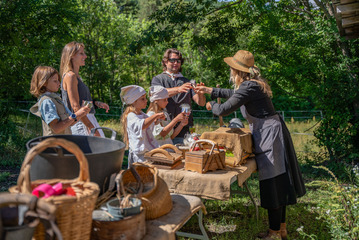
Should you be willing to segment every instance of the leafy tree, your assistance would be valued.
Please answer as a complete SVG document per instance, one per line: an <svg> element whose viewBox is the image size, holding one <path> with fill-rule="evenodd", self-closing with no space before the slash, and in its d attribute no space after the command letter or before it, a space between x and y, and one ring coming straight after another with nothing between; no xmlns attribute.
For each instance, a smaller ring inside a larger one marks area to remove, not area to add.
<svg viewBox="0 0 359 240"><path fill-rule="evenodd" d="M0 96L1 99L21 99L30 97L29 92L31 77L35 67L39 65L50 65L58 69L61 49L61 41L67 39L71 31L69 27L69 22L75 22L79 19L77 12L73 9L74 3L70 0L58 1L46 0L42 1L32 0L18 0L12 1L8 0L0 1L0 19L1 23L0 28L0 54L3 59L0 64L0 81L1 85Z"/></svg>
<svg viewBox="0 0 359 240"><path fill-rule="evenodd" d="M185 1L176 0L168 1L166 5L150 16L153 22L148 31L143 32L142 45L151 44L158 42L168 46L176 46L185 52L191 67L186 70L186 76L195 76L212 86L220 81L225 87L229 72L223 71L228 67L222 62L223 57L233 55L238 49L246 49L254 53L258 64L264 76L270 81L274 94L273 102L279 107L288 101L294 102L286 108L292 109L305 107L322 109L326 115L316 133L319 143L327 148L332 160L344 161L347 159L358 160L359 152L359 135L357 131L359 126L358 103L359 98L357 90L358 84L358 40L347 41L339 37L338 30L335 23L333 5L325 1L315 0L315 4L307 0L295 1L290 0L278 1L264 1L260 0L227 2L207 1Z"/></svg>
<svg viewBox="0 0 359 240"><path fill-rule="evenodd" d="M137 30L141 25L139 22L131 17L121 13L121 11L113 1L106 0L100 1L95 0L85 1L79 0L79 9L85 16L83 21L74 27L75 34L74 39L84 43L86 52L88 57L86 61L86 66L81 70L81 74L84 80L88 85L94 98L98 98L104 100L108 100L112 103L119 101L119 97L120 87L135 82L136 74L134 74L136 65L133 58L128 55L128 46L130 42L134 41Z"/></svg>

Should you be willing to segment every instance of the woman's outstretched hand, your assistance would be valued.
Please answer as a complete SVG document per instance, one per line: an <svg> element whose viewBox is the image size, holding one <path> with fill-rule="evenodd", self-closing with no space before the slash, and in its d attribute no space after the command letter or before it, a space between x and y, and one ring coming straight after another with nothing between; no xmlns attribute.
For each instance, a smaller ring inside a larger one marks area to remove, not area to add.
<svg viewBox="0 0 359 240"><path fill-rule="evenodd" d="M194 88L195 93L200 94L206 94L204 93L211 94L213 89L214 88L208 87L206 87L203 83L198 85Z"/></svg>
<svg viewBox="0 0 359 240"><path fill-rule="evenodd" d="M97 107L102 108L106 110L106 113L108 113L109 109L109 105L105 103L98 101L95 102L95 103Z"/></svg>

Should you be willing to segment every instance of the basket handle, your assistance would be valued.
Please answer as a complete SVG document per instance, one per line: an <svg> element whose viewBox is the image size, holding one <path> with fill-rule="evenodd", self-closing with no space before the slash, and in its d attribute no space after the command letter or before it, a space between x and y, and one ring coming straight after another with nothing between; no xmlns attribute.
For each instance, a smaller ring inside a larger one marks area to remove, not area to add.
<svg viewBox="0 0 359 240"><path fill-rule="evenodd" d="M134 168L135 171L136 167L137 166L141 166L151 168L153 170L154 180L154 186L150 192L148 192L148 194L152 194L153 190L154 192L157 187L158 183L158 169L154 166L151 164L147 162L145 163L141 162L137 162L133 164L132 164ZM142 198L142 194L141 194L138 196Z"/></svg>
<svg viewBox="0 0 359 240"><path fill-rule="evenodd" d="M159 153L163 155L169 159L170 160L174 160L174 157L173 156L169 154L169 152L165 150L160 148L156 148L145 154L145 156L151 157L155 154Z"/></svg>
<svg viewBox="0 0 359 240"><path fill-rule="evenodd" d="M210 140L206 139L199 139L201 140L197 140L192 146L191 152L192 150L193 152L196 145L197 143L200 148L200 143L207 143L211 145L212 145L212 146L211 150L209 154L211 155L213 152L216 145L217 145L217 150L218 148L218 147L217 143L214 142Z"/></svg>
<svg viewBox="0 0 359 240"><path fill-rule="evenodd" d="M60 146L62 147L71 153L74 154L79 163L79 167L80 169L78 178L73 179L77 182L89 182L90 178L89 173L88 161L80 148L74 143L70 141L60 138L48 138L37 145L31 148L26 155L21 168L17 183L20 192L27 193L31 193L31 189L30 172L31 163L35 157L46 149L50 147Z"/></svg>
<svg viewBox="0 0 359 240"><path fill-rule="evenodd" d="M32 208L36 209L40 209L50 214L55 214L56 208L54 205L48 203L44 200L37 197L33 195L17 193L17 194L4 193L0 193L0 208L10 205L28 205L28 207L33 200L34 199L36 199L35 204L37 206Z"/></svg>
<svg viewBox="0 0 359 240"><path fill-rule="evenodd" d="M121 170L119 174L116 176L115 180L117 187L117 193L119 197L121 196L121 192L124 197L126 197L127 193L123 183L123 176L125 172L125 170ZM138 193L134 194L135 197L140 196L141 196L143 189L143 185L141 179L139 175L135 169L131 164L129 169L134 176L139 185Z"/></svg>
<svg viewBox="0 0 359 240"><path fill-rule="evenodd" d="M61 240L63 239L60 231L58 227L55 223L56 210L56 206L47 202L44 200L33 195L17 193L17 194L4 193L0 193L0 208L12 205L26 205L29 207L24 214L24 218L27 218L27 224L31 227L37 226L40 220L44 223L46 234L46 239L55 239L55 236L57 237L56 239ZM0 222L0 231L2 226Z"/></svg>
<svg viewBox="0 0 359 240"><path fill-rule="evenodd" d="M179 150L175 145L169 144L165 144L159 147L162 149L170 149L174 151L175 153L180 154L182 155L182 151Z"/></svg>

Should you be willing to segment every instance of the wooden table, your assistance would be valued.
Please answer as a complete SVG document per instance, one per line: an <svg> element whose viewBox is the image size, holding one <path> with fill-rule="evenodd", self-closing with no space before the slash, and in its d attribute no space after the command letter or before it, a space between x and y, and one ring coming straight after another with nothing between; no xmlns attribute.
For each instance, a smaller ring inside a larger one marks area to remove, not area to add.
<svg viewBox="0 0 359 240"><path fill-rule="evenodd" d="M159 176L165 180L171 193L191 195L206 199L224 200L228 200L232 194L240 193L237 191L231 191L231 185L236 182L239 187L244 186L247 194L249 195L256 209L256 215L258 220L258 207L247 185L246 181L257 168L256 163L254 158L249 158L246 163L238 167L226 167L226 169L222 170L211 171L204 174L200 174L196 172L188 171L181 169L175 169L171 170L163 169L159 169Z"/></svg>
<svg viewBox="0 0 359 240"><path fill-rule="evenodd" d="M176 239L175 235L186 237L193 239L202 239L207 240L208 236L206 232L202 222L203 212L206 213L205 207L202 202L200 198L193 196L187 195L171 194L173 205L172 211L165 215L155 219L146 221L146 234L143 240L174 240ZM189 219L194 216L198 216L198 222L202 235L182 232L179 231Z"/></svg>

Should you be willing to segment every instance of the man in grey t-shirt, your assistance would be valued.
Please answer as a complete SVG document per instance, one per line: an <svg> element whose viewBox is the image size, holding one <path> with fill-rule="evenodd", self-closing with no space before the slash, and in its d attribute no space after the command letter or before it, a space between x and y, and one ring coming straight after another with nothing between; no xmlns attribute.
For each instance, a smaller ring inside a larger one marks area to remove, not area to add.
<svg viewBox="0 0 359 240"><path fill-rule="evenodd" d="M171 120L177 116L181 111L180 105L187 102L191 107L192 100L201 106L205 105L206 101L205 97L203 93L195 93L189 80L181 74L182 65L184 60L183 60L181 52L176 49L172 48L166 50L162 59L163 73L156 76L152 79L151 85L159 85L165 87L168 91L169 94L168 103L166 110L169 114ZM183 142L183 138L186 133L189 132L189 126L193 126L193 119L192 114L189 117L189 123L182 130L173 141L174 144Z"/></svg>

